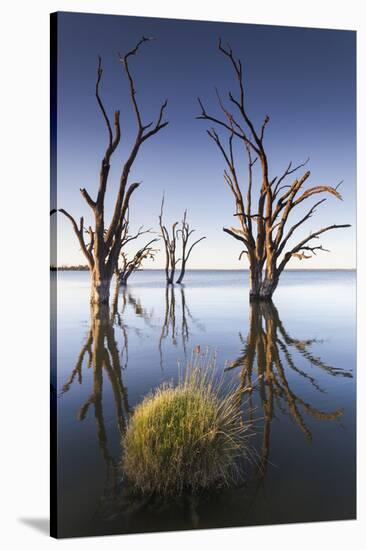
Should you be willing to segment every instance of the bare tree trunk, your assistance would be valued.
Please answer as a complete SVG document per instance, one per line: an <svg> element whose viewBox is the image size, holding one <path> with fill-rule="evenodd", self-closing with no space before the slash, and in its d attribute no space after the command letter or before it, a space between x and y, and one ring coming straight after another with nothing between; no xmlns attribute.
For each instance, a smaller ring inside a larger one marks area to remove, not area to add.
<svg viewBox="0 0 366 550"><path fill-rule="evenodd" d="M275 266L275 257L272 262L267 259L266 269L264 273L262 263L252 259L250 263L249 275L250 291L250 301L265 300L271 300L274 292L276 290L279 280L279 273Z"/></svg>
<svg viewBox="0 0 366 550"><path fill-rule="evenodd" d="M101 271L95 267L91 273L91 304L108 304L110 295L110 288L112 276L109 275L104 269L101 274Z"/></svg>
<svg viewBox="0 0 366 550"><path fill-rule="evenodd" d="M250 289L250 300L256 300L260 299L260 293L262 282L262 266L257 262L252 261L250 265L249 275Z"/></svg>
<svg viewBox="0 0 366 550"><path fill-rule="evenodd" d="M264 300L270 301L272 298L273 294L277 287L279 279L278 277L274 275L271 278L266 275L264 280L261 285L259 299Z"/></svg>
<svg viewBox="0 0 366 550"><path fill-rule="evenodd" d="M167 285L172 285L174 284L175 266L173 266L170 272L170 274L168 274L167 281Z"/></svg>
<svg viewBox="0 0 366 550"><path fill-rule="evenodd" d="M275 264L276 260L275 256L268 252L267 253L267 260L266 264L265 277L261 284L260 291L260 300L271 300L274 292L276 290L279 280L279 274Z"/></svg>
<svg viewBox="0 0 366 550"><path fill-rule="evenodd" d="M176 282L178 283L176 284L181 284L183 280L185 273L186 266L186 262L182 262L181 270L180 273L179 277Z"/></svg>

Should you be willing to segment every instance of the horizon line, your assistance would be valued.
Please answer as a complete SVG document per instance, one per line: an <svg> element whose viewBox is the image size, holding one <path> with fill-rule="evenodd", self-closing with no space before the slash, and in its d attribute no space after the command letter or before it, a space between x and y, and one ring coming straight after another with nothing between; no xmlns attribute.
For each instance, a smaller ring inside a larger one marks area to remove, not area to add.
<svg viewBox="0 0 366 550"><path fill-rule="evenodd" d="M357 266L353 267L335 268L289 268L284 270L284 272L289 271L357 271ZM185 270L186 272L193 271L239 271L237 272L245 271L250 272L249 268L190 268ZM89 267L85 265L82 264L78 265L65 265L59 266L51 265L50 268L60 270L70 270L89 271ZM136 270L137 272L148 271L164 271L164 267L160 268L144 268ZM87 269L79 269L84 266Z"/></svg>

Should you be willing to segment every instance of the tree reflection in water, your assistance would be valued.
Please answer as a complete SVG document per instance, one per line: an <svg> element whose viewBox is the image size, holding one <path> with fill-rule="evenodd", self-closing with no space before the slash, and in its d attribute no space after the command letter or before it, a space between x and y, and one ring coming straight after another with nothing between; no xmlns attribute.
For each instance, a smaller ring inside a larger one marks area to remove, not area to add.
<svg viewBox="0 0 366 550"><path fill-rule="evenodd" d="M173 285L168 285L165 290L165 311L159 341L160 364L162 371L164 366L163 355L163 342L170 337L172 345L177 347L179 334L185 358L187 358L187 346L191 334L190 329L190 324L192 324L201 332L205 332L205 327L200 321L193 316L187 303L184 287L180 286L179 290L180 298L180 302L179 306L181 311L179 320L176 313L177 307L176 290Z"/></svg>
<svg viewBox="0 0 366 550"><path fill-rule="evenodd" d="M103 411L103 384L108 383L112 390L117 432L121 443L131 410L128 400L128 394L122 375L128 364L128 337L131 331L142 337L143 330L125 324L127 307L132 309L134 315L140 318L154 331L158 331L157 337L161 367L163 363L163 344L169 340L174 347L180 344L185 354L191 337L191 323L200 331L206 330L190 313L183 287L178 290L171 286L165 289L164 315L161 329L153 324L153 315L143 307L140 300L135 298L128 287L116 289L110 308L104 305L92 310L90 329L69 378L64 385L62 393L68 392L74 382L83 383L83 364L93 371L91 394L78 411L78 419L83 422L92 407L94 411L98 443L106 468L106 478L105 489L100 501L99 515L104 518L123 517L138 523L140 514L146 509L153 509L155 514L163 516L167 513L164 507L160 513L155 502L148 499L138 499L123 482L120 467L121 445L112 454L108 440ZM243 346L241 355L227 366L226 371L239 371L238 399L243 411L244 419L253 422L254 430L260 438L259 460L255 463L253 475L248 475L248 481L238 492L244 491L249 506L254 502L265 477L269 463L270 449L271 423L278 412L290 416L309 441L312 437L311 430L304 417L308 415L320 421L333 421L340 418L343 413L341 409L326 412L310 404L295 391L289 374L294 373L310 384L317 394L325 391L318 382L314 373L309 374L304 364L333 376L353 377L350 371L330 366L311 351L315 339L301 340L292 338L286 330L273 303L254 303L250 304L249 327L247 337L239 335ZM192 526L199 526L201 518L206 513L198 495L194 497L185 496L183 505ZM258 416L263 427L259 427Z"/></svg>
<svg viewBox="0 0 366 550"><path fill-rule="evenodd" d="M289 335L280 319L278 311L272 302L252 302L250 306L249 330L246 340L239 334L243 347L242 354L225 369L229 370L240 368L240 390L239 394L244 403L243 409L249 420L253 423L255 407L253 400L253 394L258 392L260 405L263 413L263 433L259 464L256 465L256 471L261 479L265 476L269 459L271 422L275 416L276 408L283 414L288 415L293 419L309 441L312 439L312 433L304 418L304 412L319 421L332 421L341 417L344 412L340 409L328 412L317 409L294 392L288 380L289 371L295 372L310 383L317 392L326 392L317 382L315 378L295 364L294 352L298 353L308 365L318 368L333 376L352 377L351 371L333 367L327 364L311 352L311 345L317 343L316 339L301 340L293 338Z"/></svg>
<svg viewBox="0 0 366 550"><path fill-rule="evenodd" d="M102 500L110 501L115 497L121 476L119 469L121 453L118 451L118 457L114 458L109 448L108 440L103 411L103 383L107 380L112 388L115 410L116 425L121 441L126 428L130 411L127 389L123 383L122 372L128 366L128 329L131 328L139 335L139 329L127 326L124 321L126 306L130 305L135 313L149 323L150 317L140 304L125 287L120 290L116 288L111 305L92 306L91 311L90 329L85 343L82 347L72 372L62 389L61 395L68 391L76 379L81 385L83 381L82 367L85 362L88 369L92 369L93 373L92 391L89 397L80 408L78 412L78 420L83 421L86 417L91 406L93 407L96 424L98 444L106 466L106 478L105 493ZM122 346L117 344L116 330L120 330L122 337ZM119 298L121 298L121 304L119 307Z"/></svg>
<svg viewBox="0 0 366 550"><path fill-rule="evenodd" d="M82 381L82 366L87 356L87 368L93 370L92 392L89 397L81 406L78 413L78 420L83 421L86 417L90 408L93 407L97 431L97 437L100 450L106 465L106 491L110 494L116 492L119 478L119 459L115 459L109 449L108 440L103 411L103 386L106 377L112 389L115 408L116 423L121 439L126 428L130 409L128 401L128 393L122 379L122 362L115 335L115 322L111 315L109 305L99 305L91 307L91 319L90 330L86 342L83 346L77 359L76 365L62 390L62 394L68 391L76 378L81 385ZM122 333L124 337L124 347L122 351L128 352L128 346L127 333L121 323Z"/></svg>
<svg viewBox="0 0 366 550"><path fill-rule="evenodd" d="M105 413L109 409L108 402L103 403L103 385L108 383L112 389L116 422L120 443L122 441L131 410L128 400L128 392L122 376L129 363L129 334L133 333L141 338L145 335L142 329L126 322L127 314L133 313L132 318L141 318L147 327L153 331L160 331L160 338L157 334L161 365L163 364L163 341L170 336L173 345L177 346L179 340L185 354L190 334L190 321L202 332L205 328L193 317L187 304L184 289L167 288L165 292L164 315L161 329L154 324L153 313L146 310L139 299L135 297L129 286L121 287L116 286L110 306L96 306L91 309L90 329L78 356L74 367L62 390L61 395L69 391L74 382L83 383L83 367L92 370L92 392L86 401L80 406L77 417L82 422L93 408L94 412L98 444L106 467L106 480L104 492L101 498L99 512L105 517L113 517L117 511L124 514L135 512L146 503L144 499L131 498L128 487L123 484L120 463L122 449L111 451L106 428ZM177 308L181 308L177 321ZM178 306L175 301L177 292ZM104 392L104 399L108 393Z"/></svg>
<svg viewBox="0 0 366 550"><path fill-rule="evenodd" d="M114 397L116 425L119 435L119 441L122 442L123 437L131 410L128 401L128 391L123 382L122 375L123 370L127 368L129 359L129 331L133 331L138 337L143 337L143 330L126 324L125 320L127 305L131 308L135 316L141 318L152 330L157 329L152 323L152 315L142 305L140 300L135 298L129 288L116 286L110 305L96 305L91 307L90 330L78 356L76 363L69 377L62 388L61 395L69 391L74 382L83 383L83 365L93 370L92 391L89 397L81 406L78 412L78 420L83 421L86 417L91 407L93 407L96 424L98 444L104 461L106 465L106 480L104 493L101 499L101 511L103 515L112 513L116 500L120 495L122 474L120 469L121 445L115 458L110 450L104 418L103 403L103 384L108 380ZM122 343L118 342L116 331L122 336ZM175 310L173 305L172 315L174 318ZM142 506L142 501L138 501L138 507Z"/></svg>

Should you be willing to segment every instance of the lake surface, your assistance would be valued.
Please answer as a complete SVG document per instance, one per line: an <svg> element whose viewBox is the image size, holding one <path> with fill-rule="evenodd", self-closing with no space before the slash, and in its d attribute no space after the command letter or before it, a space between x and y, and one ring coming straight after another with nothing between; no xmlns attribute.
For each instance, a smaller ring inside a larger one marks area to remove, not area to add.
<svg viewBox="0 0 366 550"><path fill-rule="evenodd" d="M58 272L57 278L57 372L58 452L58 535L64 537L327 520L356 518L356 397L355 393L356 357L356 274L351 271L289 271L284 273L272 305L250 305L248 301L248 273L236 271L187 271L184 287L165 288L162 271L146 271L132 274L129 285L111 298L111 305L97 320L91 318L89 302L89 272ZM178 363L185 364L196 346L217 353L217 367L225 370L225 377L246 389L242 401L243 418L252 423L251 458L246 467L245 482L239 487L165 503L135 497L124 484L120 469L123 435L129 415L146 394L164 381L177 379ZM53 272L51 284L55 286L57 276Z"/></svg>

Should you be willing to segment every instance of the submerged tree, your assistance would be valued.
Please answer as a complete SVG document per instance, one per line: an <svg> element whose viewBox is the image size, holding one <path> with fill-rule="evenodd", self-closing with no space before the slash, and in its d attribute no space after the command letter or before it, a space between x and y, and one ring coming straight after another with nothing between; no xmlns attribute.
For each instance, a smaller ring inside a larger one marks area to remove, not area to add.
<svg viewBox="0 0 366 550"><path fill-rule="evenodd" d="M81 248L88 262L91 273L91 282L92 286L91 299L92 303L107 303L109 299L111 280L116 268L121 249L121 237L131 196L140 184L136 182L129 184L130 171L143 143L156 134L168 124L163 118L167 102L162 103L156 122L143 123L140 108L136 98L136 92L134 80L129 67L130 58L136 54L143 43L149 41L150 38L142 37L135 47L122 57L120 53L119 58L127 76L131 100L137 124L137 132L131 149L121 171L118 192L116 197L112 219L108 227L105 223L105 196L107 188L111 157L118 147L121 138L120 111L114 111L114 131L110 118L102 101L99 89L103 71L100 56L98 65L96 87L95 91L97 102L106 126L108 135L108 143L101 163L98 194L94 201L85 188L80 190L82 195L93 212L95 222L94 228L89 227L88 231L90 238L89 243L85 242L84 220L82 216L78 225L72 215L63 209L59 209L71 222Z"/></svg>
<svg viewBox="0 0 366 550"><path fill-rule="evenodd" d="M122 261L116 269L116 275L120 286L125 286L131 274L135 271L141 268L142 264L146 259L150 259L154 260L156 253L159 251L151 246L151 245L159 239L152 239L135 253L132 257L129 257L127 252L122 251L120 256Z"/></svg>
<svg viewBox="0 0 366 550"><path fill-rule="evenodd" d="M294 166L290 162L283 174L276 177L270 177L268 159L264 144L264 137L269 118L265 117L260 129L256 129L253 121L248 114L246 106L242 63L234 55L229 45L226 49L219 40L218 48L229 59L239 86L239 97L235 96L229 91L229 100L236 114L226 107L217 91L217 96L222 115L221 119L209 114L199 98L201 113L197 118L209 121L225 129L228 134L228 144L224 143L214 128L207 130L208 136L214 141L224 158L227 167L224 172L224 178L234 196L237 216L240 228L222 228L225 232L241 242L243 249L240 255L246 254L249 262L250 276L250 299L271 299L276 288L281 274L291 258L308 259L318 251L327 251L320 245L314 246L312 241L324 233L333 229L350 227L350 224L334 224L312 232L295 245L287 245L295 231L312 216L318 206L324 202L324 198L315 203L302 218L288 229L286 227L290 213L307 199L319 193L329 193L337 198L342 199L337 186L317 185L304 190L303 186L310 176L309 170L288 185L284 181L295 172L304 166L307 162ZM247 157L248 169L246 191L245 195L241 184L239 171L234 152L234 143L240 144ZM260 184L257 195L257 206L253 209L253 167L258 159L260 166Z"/></svg>
<svg viewBox="0 0 366 550"><path fill-rule="evenodd" d="M164 195L161 204L161 209L159 217L159 224L162 238L165 246L166 262L165 270L166 274L166 281L168 285L174 283L174 278L177 264L181 261L181 268L179 276L176 282L181 284L185 275L186 266L194 246L195 246L207 237L204 236L195 241L189 246L190 237L195 231L195 229L190 229L190 225L187 221L187 210L185 210L179 229L178 228L179 222L173 222L170 233L167 227L163 222ZM177 244L180 234L181 238L182 244L182 257L176 260Z"/></svg>
<svg viewBox="0 0 366 550"><path fill-rule="evenodd" d="M185 210L183 218L180 229L177 230L177 237L180 233L182 241L182 256L181 269L180 274L177 280L178 285L182 283L185 273L187 263L193 248L200 242L206 238L205 235L194 242L189 247L189 241L192 234L194 233L195 229L190 229L190 225L187 221L187 210Z"/></svg>
<svg viewBox="0 0 366 550"><path fill-rule="evenodd" d="M165 267L166 281L167 285L174 284L174 279L176 267L180 259L176 259L177 230L178 222L174 222L171 229L171 234L166 226L163 221L164 195L161 204L161 208L159 216L159 225L161 233L161 236L164 242L165 248L165 252L166 260Z"/></svg>
<svg viewBox="0 0 366 550"><path fill-rule="evenodd" d="M131 274L142 266L142 264L146 259L150 259L154 260L156 253L159 251L151 246L151 245L159 240L158 238L153 238L142 247L132 256L128 254L125 249L126 245L131 242L146 234L151 234L151 229L144 230L142 225L135 234L129 232L129 210L126 215L126 218L122 232L121 239L121 246L120 259L116 267L115 272L117 279L117 286L125 286Z"/></svg>

